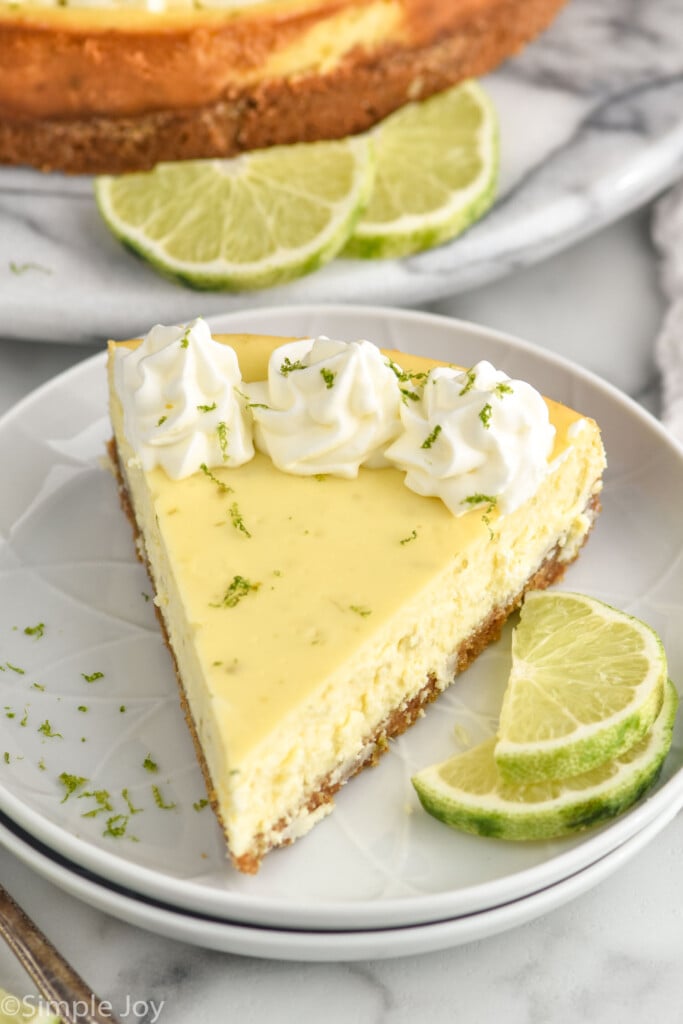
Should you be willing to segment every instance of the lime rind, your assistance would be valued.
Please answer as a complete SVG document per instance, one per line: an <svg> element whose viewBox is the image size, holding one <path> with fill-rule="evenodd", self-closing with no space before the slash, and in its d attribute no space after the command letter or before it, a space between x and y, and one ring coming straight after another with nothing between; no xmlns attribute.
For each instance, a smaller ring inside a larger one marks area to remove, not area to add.
<svg viewBox="0 0 683 1024"><path fill-rule="evenodd" d="M499 166L499 135L496 111L490 99L476 82L468 81L446 93L401 109L386 119L374 130L377 140L377 187L384 184L382 170L382 134L401 133L401 124L409 118L415 108L448 103L451 97L466 97L478 112L479 122L476 133L468 148L478 157L479 171L463 188L451 190L446 201L430 210L398 215L391 219L373 219L373 199L342 251L342 256L367 259L378 258L398 258L427 249L457 237L489 209L495 198ZM449 150L458 149L449 139L446 125L441 125L437 144L440 151L434 157L447 161ZM392 156L390 163L390 175L398 181L404 166ZM406 129L406 146L415 140ZM424 168L424 174L433 173L433 166ZM415 152L415 163L419 164L421 153Z"/></svg>
<svg viewBox="0 0 683 1024"><path fill-rule="evenodd" d="M665 672L659 679L658 685L641 708L624 719L593 728L590 734L573 743L549 741L544 749L522 752L500 740L496 742L495 759L501 773L511 781L531 783L556 778L565 778L577 775L608 762L626 751L646 734L656 719L662 705L666 676Z"/></svg>
<svg viewBox="0 0 683 1024"><path fill-rule="evenodd" d="M500 772L510 781L527 783L581 774L618 756L643 737L651 727L661 708L667 676L667 660L662 643L655 631L639 620L604 603L580 594L535 592L527 595L520 622L513 636L513 668L503 701L495 757ZM626 705L590 722L580 721L580 713L572 723L571 690L569 685L575 677L574 689L580 700L592 686L599 688L594 673L600 672L590 653L585 659L585 671L571 660L580 656L575 644L580 644L580 633L562 651L557 663L566 665L561 686L567 701L568 732L551 738L537 738L525 731L525 719L534 727L536 722L543 722L543 702L548 700L539 666L542 658L538 648L528 652L524 645L533 641L535 626L527 627L538 611L552 610L551 602L568 604L566 623L559 622L553 644L571 619L571 628L577 628L577 615L584 614L583 630L591 618L618 626L623 625L630 638L641 645L628 656L642 662L646 669ZM537 687L527 685L537 676L540 680ZM524 696L518 697L523 684Z"/></svg>
<svg viewBox="0 0 683 1024"><path fill-rule="evenodd" d="M374 141L369 135L336 141L302 144L249 153L230 161L196 161L159 165L147 174L98 177L95 184L95 196L102 218L116 237L166 276L197 289L248 290L280 285L317 269L337 256L369 201L375 176ZM201 237L242 241L245 246L254 245L249 236L268 239L283 225L299 235L302 220L290 217L288 200L309 205L313 222L309 238L283 245L274 240L270 254L238 261L214 254L209 258L196 257L199 244L193 240L190 224ZM315 163L324 159L328 165L345 160L349 165L349 180L343 195L328 194L329 175L321 174L316 193ZM232 177L242 177L241 207L226 231L215 222L234 216L229 202L225 202ZM266 203L269 181L278 198ZM202 203L197 203L197 189L203 190ZM127 215L123 217L119 209L123 199ZM200 215L205 218L205 231L201 231ZM280 221L274 221L274 211L279 211ZM183 244L187 246L185 257L181 256Z"/></svg>
<svg viewBox="0 0 683 1024"><path fill-rule="evenodd" d="M607 764L568 779L528 784L509 783L499 772L493 755L496 738L490 739L469 751L418 772L411 781L426 812L449 826L474 834L510 840L536 840L556 838L595 826L627 810L656 783L671 745L679 696L672 682L667 680L661 709L650 731L627 751Z"/></svg>

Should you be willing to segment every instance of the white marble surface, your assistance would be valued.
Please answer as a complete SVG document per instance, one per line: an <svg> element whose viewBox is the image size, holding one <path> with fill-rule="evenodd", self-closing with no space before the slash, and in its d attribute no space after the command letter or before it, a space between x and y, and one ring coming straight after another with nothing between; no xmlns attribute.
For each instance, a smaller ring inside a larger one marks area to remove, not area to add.
<svg viewBox="0 0 683 1024"><path fill-rule="evenodd" d="M439 953L396 960L341 964L276 963L208 952L148 934L94 911L39 878L6 851L0 851L0 878L99 993L112 1001L123 1021L155 1019L152 1004L162 1001L161 1024L214 1020L249 1022L314 1022L323 1017L330 1024L411 1024L419 1020L522 1024L571 1024L585 1020L600 1024L680 1019L680 957L683 950L683 901L679 896L683 818L679 815L653 842L607 880L573 902L515 930ZM649 235L649 214L646 209L542 264L439 304L439 311L478 320L522 335L593 368L657 412L660 398L652 344L664 312ZM89 353L90 348L0 341L0 409L7 407L29 389ZM35 991L6 950L0 947L0 984L22 994Z"/></svg>
<svg viewBox="0 0 683 1024"><path fill-rule="evenodd" d="M416 305L465 290L541 259L645 202L683 172L683 4L679 1L571 0L549 31L524 52L484 81L499 111L501 128L501 172L498 202L489 215L454 243L397 262L338 260L314 274L283 287L241 295L194 292L161 277L126 250L109 233L96 212L90 181L0 168L0 317L6 337L86 343L99 337L134 335L156 320L171 322L257 306L336 301Z"/></svg>

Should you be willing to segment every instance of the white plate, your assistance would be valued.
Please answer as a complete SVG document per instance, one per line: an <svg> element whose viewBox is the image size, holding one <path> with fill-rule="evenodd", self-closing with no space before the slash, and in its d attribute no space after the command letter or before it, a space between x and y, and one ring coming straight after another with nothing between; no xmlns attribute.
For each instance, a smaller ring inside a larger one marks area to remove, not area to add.
<svg viewBox="0 0 683 1024"><path fill-rule="evenodd" d="M498 907L446 921L407 927L364 931L314 932L262 928L200 917L137 897L132 893L113 889L93 876L85 875L36 844L27 835L0 823L0 844L42 876L88 905L151 932L201 947L246 956L292 961L333 962L386 959L433 952L465 944L512 929L552 911L592 888L627 862L659 833L673 818L676 810L670 808L613 851L581 871L537 893Z"/></svg>
<svg viewBox="0 0 683 1024"><path fill-rule="evenodd" d="M221 837L209 811L192 809L204 789L178 705L175 680L148 601L146 575L134 559L129 528L118 507L113 480L101 466L101 452L108 433L103 357L95 357L41 388L0 421L0 460L6 481L0 515L0 609L2 613L0 703L14 718L0 717L0 752L8 751L9 764L0 763L0 808L22 828L69 860L114 883L176 907L229 920L285 928L352 930L420 924L480 911L529 895L582 870L683 801L683 749L679 731L658 788L645 800L613 824L579 837L542 843L508 844L452 832L420 811L409 781L412 770L452 753L454 723L463 724L473 741L493 729L507 668L507 644L491 647L407 735L398 739L377 769L365 772L339 795L336 811L303 841L267 857L257 878L240 876L225 864ZM683 678L683 574L680 555L683 548L683 455L654 419L611 387L558 358L492 331L438 317L386 309L314 307L244 313L214 322L214 327L296 334L326 333L346 338L368 336L378 343L469 364L484 356L514 376L527 377L542 390L597 418L603 427L610 464L604 495L604 511L584 554L568 575L567 586L593 594L645 618L663 635L674 680ZM82 813L98 808L94 797L60 801L64 791L56 779L62 771L90 779L86 789L109 791L112 808L87 819ZM127 812L122 789L145 811L131 817L127 831L138 839L104 837L106 819ZM155 807L151 785L159 784L164 801L178 805L169 811ZM148 752L161 767L153 776L142 767ZM63 736L50 738L37 730L46 721ZM42 639L23 631L44 622ZM105 673L91 683L82 676Z"/></svg>
<svg viewBox="0 0 683 1024"><path fill-rule="evenodd" d="M498 200L492 212L459 239L411 258L385 261L336 260L320 271L281 287L243 295L196 292L165 279L119 244L110 234L97 214L90 180L0 167L0 322L6 337L91 344L96 338L132 336L156 321L166 322L260 306L332 301L415 305L450 296L542 258L647 201L680 177L683 166L683 85L681 81L680 41L683 36L683 5L667 0L625 5L624 0L571 0L548 31L484 82L499 110L501 129L501 170ZM11 264L26 271L12 275L8 269Z"/></svg>

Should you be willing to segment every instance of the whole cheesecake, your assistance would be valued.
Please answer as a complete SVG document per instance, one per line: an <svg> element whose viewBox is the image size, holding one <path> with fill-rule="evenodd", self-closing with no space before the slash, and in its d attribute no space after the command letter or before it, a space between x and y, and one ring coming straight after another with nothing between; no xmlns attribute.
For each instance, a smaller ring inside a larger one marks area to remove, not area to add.
<svg viewBox="0 0 683 1024"><path fill-rule="evenodd" d="M461 375L424 358L376 350L368 341L355 344L239 335L212 339L195 324L186 329L154 328L143 342L110 343L109 369L112 454L122 501L135 530L138 551L150 570L159 619L174 658L184 706L208 788L236 868L254 873L266 851L300 837L331 809L334 794L345 781L380 755L490 642L529 589L544 588L561 577L586 540L598 510L604 454L596 423L482 364ZM450 392L454 409L437 397L428 422L422 418L431 390Z"/></svg>
<svg viewBox="0 0 683 1024"><path fill-rule="evenodd" d="M406 102L426 97L464 79L485 74L546 28L565 0L347 0L123 0L13 0L0 0L0 164L22 164L77 173L117 173L150 168L159 161L228 156L269 145L343 137L366 129Z"/></svg>

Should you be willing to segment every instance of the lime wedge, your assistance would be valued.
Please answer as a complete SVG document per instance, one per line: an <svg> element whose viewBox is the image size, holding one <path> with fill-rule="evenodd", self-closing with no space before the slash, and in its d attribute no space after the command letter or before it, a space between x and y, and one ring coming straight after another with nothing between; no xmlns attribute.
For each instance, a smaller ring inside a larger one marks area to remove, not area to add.
<svg viewBox="0 0 683 1024"><path fill-rule="evenodd" d="M528 594L512 642L512 669L504 697L494 755L500 771L509 781L530 782L581 774L620 755L647 732L660 710L668 668L663 647L658 635L646 624L597 600L579 594L539 591Z"/></svg>
<svg viewBox="0 0 683 1024"><path fill-rule="evenodd" d="M247 153L230 160L205 160L160 164L150 172L95 179L95 193L100 213L113 233L162 272L196 288L231 290L262 288L281 283L314 270L333 258L344 244L368 200L374 175L373 142L367 135L336 141L284 146Z"/></svg>
<svg viewBox="0 0 683 1024"><path fill-rule="evenodd" d="M627 751L608 763L583 774L564 780L519 784L505 781L498 770L494 756L495 737L490 739L467 752L419 772L412 780L422 805L430 814L452 827L480 835L512 840L548 839L579 831L613 817L627 809L655 783L670 747L678 700L676 688L669 680L665 687L664 702L651 730Z"/></svg>
<svg viewBox="0 0 683 1024"><path fill-rule="evenodd" d="M385 119L375 130L377 170L374 189L367 207L342 255L365 258L399 257L436 245L461 233L486 211L493 201L498 167L498 131L495 110L479 84L470 81L420 102L408 105Z"/></svg>
<svg viewBox="0 0 683 1024"><path fill-rule="evenodd" d="M0 1024L28 1024L32 1022L36 1024L60 1024L62 1018L42 1008L39 1000L30 998L21 999L0 988Z"/></svg>

